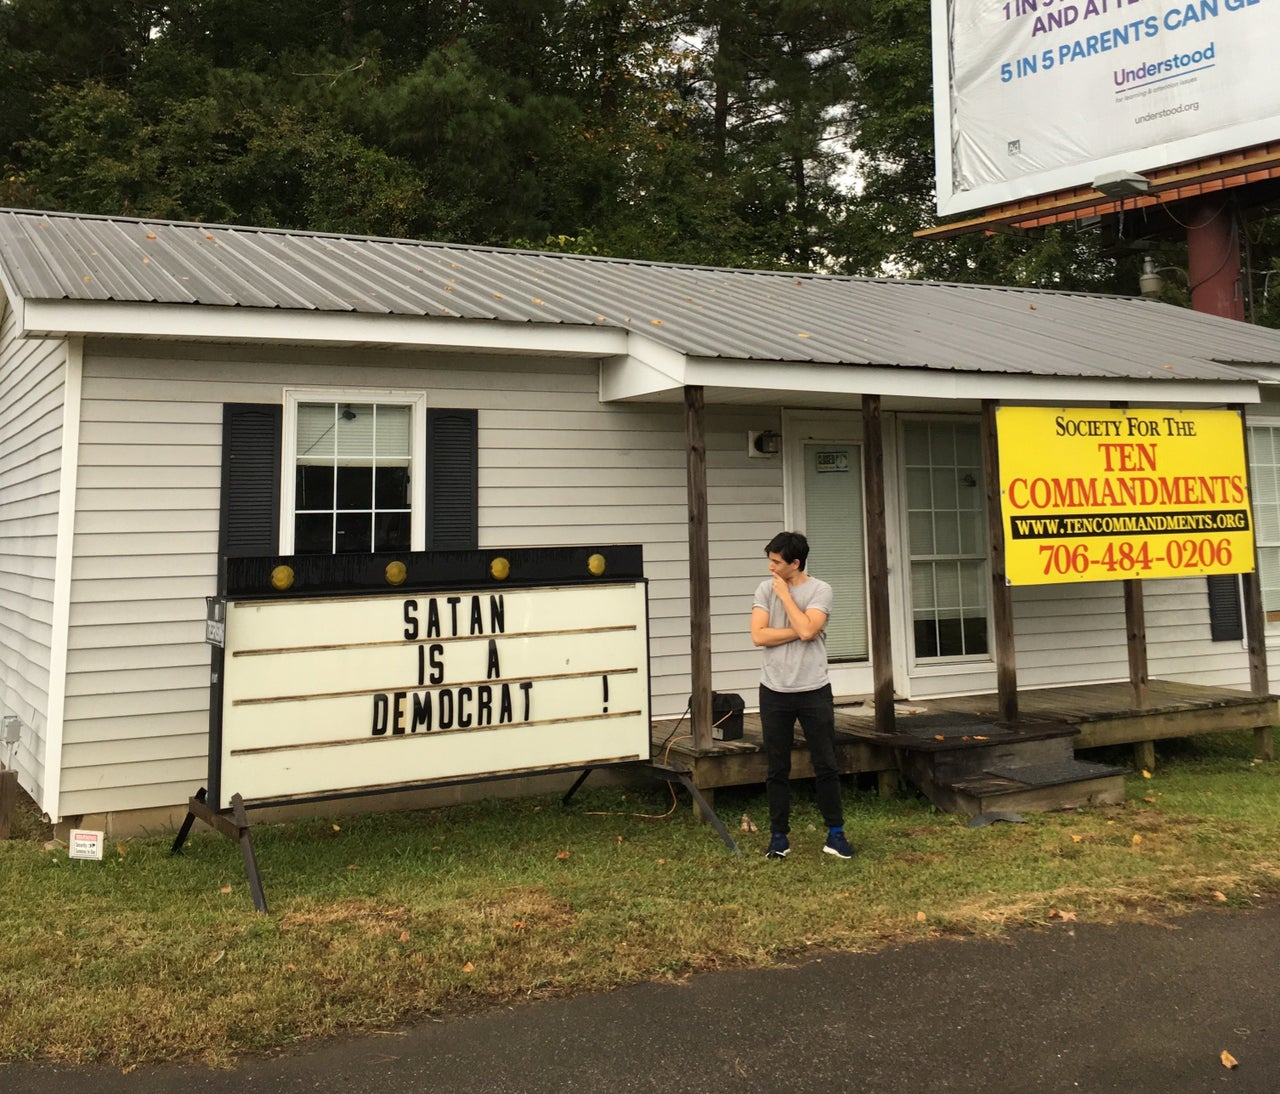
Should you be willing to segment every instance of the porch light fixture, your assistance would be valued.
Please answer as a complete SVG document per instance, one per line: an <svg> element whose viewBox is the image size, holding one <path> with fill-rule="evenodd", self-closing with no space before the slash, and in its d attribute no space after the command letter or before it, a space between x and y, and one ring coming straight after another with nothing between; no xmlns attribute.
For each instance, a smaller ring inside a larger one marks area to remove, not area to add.
<svg viewBox="0 0 1280 1094"><path fill-rule="evenodd" d="M781 434L773 430L748 431L748 455L752 457L770 457L775 456L780 452Z"/></svg>

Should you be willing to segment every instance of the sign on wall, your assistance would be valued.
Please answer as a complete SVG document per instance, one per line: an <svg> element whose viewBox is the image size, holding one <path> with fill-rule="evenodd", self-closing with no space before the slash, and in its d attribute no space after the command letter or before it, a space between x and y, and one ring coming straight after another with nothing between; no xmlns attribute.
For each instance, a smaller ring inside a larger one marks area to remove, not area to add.
<svg viewBox="0 0 1280 1094"><path fill-rule="evenodd" d="M1280 31L1280 6L1261 0L932 0L938 210L945 215L1087 184L1108 172L1140 172L1280 138L1280 80L1275 79L1272 45Z"/></svg>
<svg viewBox="0 0 1280 1094"><path fill-rule="evenodd" d="M590 554L573 549L514 552L451 552L453 574L430 554L406 557L426 577L413 582L387 564L401 586L373 590L327 577L322 582L297 580L283 594L245 595L243 589L228 594L222 655L221 730L211 780L223 800L238 792L248 804L316 798L649 759L650 737L646 587L643 579L608 574L610 555L616 565L639 548L604 548ZM271 575L305 573L309 559L274 560ZM568 578L566 565L580 554L581 576ZM466 583L480 563L485 579Z"/></svg>
<svg viewBox="0 0 1280 1094"><path fill-rule="evenodd" d="M1250 572L1254 567L1253 537L1241 417L1234 411L1071 409L1000 407L996 413L1006 577L1011 584L1046 584Z"/></svg>

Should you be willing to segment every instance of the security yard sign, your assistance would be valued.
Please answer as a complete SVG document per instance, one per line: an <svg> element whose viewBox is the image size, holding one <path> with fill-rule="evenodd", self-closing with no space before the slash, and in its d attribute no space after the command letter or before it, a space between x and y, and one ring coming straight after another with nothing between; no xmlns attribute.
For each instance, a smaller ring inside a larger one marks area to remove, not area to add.
<svg viewBox="0 0 1280 1094"><path fill-rule="evenodd" d="M237 793L247 806L341 796L642 760L650 755L647 601L639 547L604 547L321 558L229 559L217 740L210 753L211 804L217 810Z"/></svg>
<svg viewBox="0 0 1280 1094"><path fill-rule="evenodd" d="M1006 578L1013 586L1251 572L1254 568L1254 546L1241 415L1233 411L1080 409L1001 407L996 413Z"/></svg>

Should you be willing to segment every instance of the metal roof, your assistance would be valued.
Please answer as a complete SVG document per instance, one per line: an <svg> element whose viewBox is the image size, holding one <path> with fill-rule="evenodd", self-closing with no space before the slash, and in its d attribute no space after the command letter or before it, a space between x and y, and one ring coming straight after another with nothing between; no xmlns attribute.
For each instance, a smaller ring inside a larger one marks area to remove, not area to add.
<svg viewBox="0 0 1280 1094"><path fill-rule="evenodd" d="M18 210L0 210L0 280L23 301L112 301L163 305L412 316L433 324L462 319L511 324L556 324L626 329L692 358L882 366L1065 377L1241 381L1239 367L1280 365L1280 332L1136 298L1070 292L702 267L405 240Z"/></svg>

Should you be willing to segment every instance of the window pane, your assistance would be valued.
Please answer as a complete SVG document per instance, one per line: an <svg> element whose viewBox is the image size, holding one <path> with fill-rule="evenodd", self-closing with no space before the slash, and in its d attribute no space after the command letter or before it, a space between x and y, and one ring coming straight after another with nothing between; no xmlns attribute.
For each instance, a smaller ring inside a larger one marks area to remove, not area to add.
<svg viewBox="0 0 1280 1094"><path fill-rule="evenodd" d="M335 518L336 540L336 554L348 553L367 552L372 551L371 524L371 514L367 513L338 513Z"/></svg>
<svg viewBox="0 0 1280 1094"><path fill-rule="evenodd" d="M410 504L408 467L403 466L380 466L374 472L374 506L379 509L388 509L407 508Z"/></svg>
<svg viewBox="0 0 1280 1094"><path fill-rule="evenodd" d="M410 514L406 512L380 513L374 517L375 531L375 551L386 551L407 550L410 545Z"/></svg>
<svg viewBox="0 0 1280 1094"><path fill-rule="evenodd" d="M306 464L297 466L295 489L295 510L333 509L333 487L334 477L332 465L314 465Z"/></svg>
<svg viewBox="0 0 1280 1094"><path fill-rule="evenodd" d="M408 458L411 452L410 443L411 408L407 406L378 406L375 413L376 431L376 455L380 458Z"/></svg>
<svg viewBox="0 0 1280 1094"><path fill-rule="evenodd" d="M327 513L320 514L298 514L295 520L294 554L332 554L332 515Z"/></svg>
<svg viewBox="0 0 1280 1094"><path fill-rule="evenodd" d="M300 404L297 409L297 423L296 454L301 457L332 457L335 450L335 424L337 409L334 404Z"/></svg>
<svg viewBox="0 0 1280 1094"><path fill-rule="evenodd" d="M372 508L374 468L367 466L339 466L336 471L336 508L340 510L368 510Z"/></svg>
<svg viewBox="0 0 1280 1094"><path fill-rule="evenodd" d="M935 554L957 554L960 550L960 532L957 514L953 512L943 512L935 515L934 523L935 527Z"/></svg>
<svg viewBox="0 0 1280 1094"><path fill-rule="evenodd" d="M337 419L336 431L337 439L336 448L338 460L373 456L374 406L367 404L343 404Z"/></svg>

